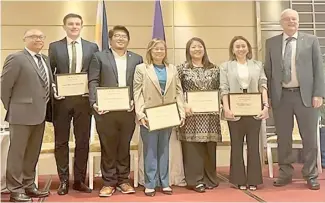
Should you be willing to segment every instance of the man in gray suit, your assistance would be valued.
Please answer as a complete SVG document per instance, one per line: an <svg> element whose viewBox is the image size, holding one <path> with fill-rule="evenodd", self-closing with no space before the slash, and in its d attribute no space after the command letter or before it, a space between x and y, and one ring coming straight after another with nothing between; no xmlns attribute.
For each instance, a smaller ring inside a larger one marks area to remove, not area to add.
<svg viewBox="0 0 325 203"><path fill-rule="evenodd" d="M292 180L293 167L292 166L292 134L294 123L294 116L296 117L303 144L304 165L302 171L304 177L307 181L308 188L314 190L318 190L320 186L317 180L318 174L316 166L317 154L317 143L316 138L318 118L318 109L322 104L323 98L325 93L324 84L324 77L322 65L322 58L319 43L317 37L313 35L298 32L299 20L298 14L295 10L287 9L282 12L280 23L283 29L283 34L271 38L266 41L265 60L265 70L268 80L268 88L274 115L275 125L278 138L278 152L279 178L274 182L274 186L283 186L289 184Z"/></svg>
<svg viewBox="0 0 325 203"><path fill-rule="evenodd" d="M101 147L101 167L102 177L104 181L104 186L101 190L99 196L104 197L110 197L115 191L116 186L123 193L127 194L136 192L130 184L128 178L130 171L130 143L135 127L135 113L133 109L133 80L136 65L140 64L144 61L141 56L130 51L126 51L130 38L129 31L123 26L115 26L109 33L111 49L98 52L94 54L89 69L89 95L90 105L94 108L95 112L96 127L99 135ZM128 111L103 112L98 110L96 103L96 87L126 87L130 87L130 94L132 109Z"/></svg>
<svg viewBox="0 0 325 203"><path fill-rule="evenodd" d="M88 95L61 97L55 93L53 116L53 120L55 137L55 156L60 183L57 193L60 195L64 195L68 193L69 187L69 142L71 121L73 117L75 143L74 180L73 189L81 192L90 193L92 190L85 185L85 181L88 157L91 122L91 109L89 106L89 102ZM87 73L93 53L98 52L98 46L94 43L88 41L81 38L80 34L83 24L82 18L79 14L69 13L63 19L63 26L66 32L67 36L59 41L52 42L49 46L49 54L50 62L53 74L71 74L83 72Z"/></svg>
<svg viewBox="0 0 325 203"><path fill-rule="evenodd" d="M48 59L45 55L40 54L42 47L43 49L45 36L41 31L33 29L26 32L24 36L25 50L10 55L5 59L3 70L1 77L1 99L7 112L5 119L9 123L10 135L10 144L7 161L7 189L11 192L10 201L25 202L30 202L32 197L45 197L49 195L49 191L39 191L34 183L35 177L35 169L39 156L41 148L45 125L45 121L51 121L51 92L53 80Z"/></svg>

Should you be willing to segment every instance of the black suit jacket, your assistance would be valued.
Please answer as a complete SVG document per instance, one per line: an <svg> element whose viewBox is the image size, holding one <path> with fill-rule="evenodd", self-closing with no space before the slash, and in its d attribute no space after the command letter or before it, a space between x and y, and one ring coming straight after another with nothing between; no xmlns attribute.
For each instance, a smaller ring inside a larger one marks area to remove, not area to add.
<svg viewBox="0 0 325 203"><path fill-rule="evenodd" d="M68 39L64 38L61 40L50 43L49 48L48 54L50 59L50 63L52 71L52 73L59 74L65 73L69 73L69 58L67 46L67 40ZM89 65L93 54L99 51L97 44L88 41L83 39L81 39L82 48L83 52L82 57L82 67L81 72L88 72Z"/></svg>
<svg viewBox="0 0 325 203"><path fill-rule="evenodd" d="M103 51L95 53L92 58L89 68L89 77L88 75L89 83L89 99L91 107L96 101L96 87L118 87L118 73L116 64L114 56L111 49ZM137 65L143 63L143 59L142 56L128 50L126 54L127 58L126 83L126 85L130 87L130 97L133 101L133 81L135 69Z"/></svg>

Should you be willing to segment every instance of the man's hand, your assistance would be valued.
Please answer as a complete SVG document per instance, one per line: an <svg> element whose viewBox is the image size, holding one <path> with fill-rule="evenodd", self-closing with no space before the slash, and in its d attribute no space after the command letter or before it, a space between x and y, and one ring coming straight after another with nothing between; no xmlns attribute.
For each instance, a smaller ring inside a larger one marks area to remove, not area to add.
<svg viewBox="0 0 325 203"><path fill-rule="evenodd" d="M132 109L127 110L127 112L132 112L134 109L134 101L132 99L130 104L131 108Z"/></svg>
<svg viewBox="0 0 325 203"><path fill-rule="evenodd" d="M322 106L323 102L323 98L321 97L313 97L312 102L313 108L318 108Z"/></svg>
<svg viewBox="0 0 325 203"><path fill-rule="evenodd" d="M59 96L57 93L56 86L54 85L52 85L54 94L54 98L57 100L61 100L66 98L63 96Z"/></svg>
<svg viewBox="0 0 325 203"><path fill-rule="evenodd" d="M93 106L94 110L100 115L102 115L107 113L110 111L102 111L98 110L98 107L96 103L94 103Z"/></svg>

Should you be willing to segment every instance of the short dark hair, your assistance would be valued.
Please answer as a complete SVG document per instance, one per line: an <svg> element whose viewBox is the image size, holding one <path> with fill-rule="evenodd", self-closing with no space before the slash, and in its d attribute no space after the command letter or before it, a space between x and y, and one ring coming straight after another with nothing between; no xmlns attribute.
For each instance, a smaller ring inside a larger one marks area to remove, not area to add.
<svg viewBox="0 0 325 203"><path fill-rule="evenodd" d="M236 60L236 56L234 56L233 49L234 43L238 40L242 40L246 42L248 50L248 52L246 56L247 59L252 59L252 47L248 40L245 37L241 36L235 36L231 41L229 47L229 60L231 61Z"/></svg>
<svg viewBox="0 0 325 203"><path fill-rule="evenodd" d="M63 19L63 24L66 25L67 19L72 18L79 18L81 20L81 24L83 24L83 20L81 16L77 14L73 13L70 13L66 15Z"/></svg>
<svg viewBox="0 0 325 203"><path fill-rule="evenodd" d="M113 39L112 38L116 31L121 31L125 32L128 38L129 41L130 39L130 35L128 30L125 26L119 25L114 26L110 31L109 29L109 39Z"/></svg>

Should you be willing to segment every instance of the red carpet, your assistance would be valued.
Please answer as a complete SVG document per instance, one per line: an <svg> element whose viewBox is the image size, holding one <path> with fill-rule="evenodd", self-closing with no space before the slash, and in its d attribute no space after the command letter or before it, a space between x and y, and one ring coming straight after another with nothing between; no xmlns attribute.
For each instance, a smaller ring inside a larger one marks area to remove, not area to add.
<svg viewBox="0 0 325 203"><path fill-rule="evenodd" d="M312 191L306 188L306 183L302 178L300 171L301 171L301 166L296 164L293 183L287 186L278 188L272 185L273 180L268 177L268 171L266 166L264 169L264 183L256 192L244 192L233 188L226 182L221 180L219 187L213 190L209 190L205 193L197 193L182 187L173 187L174 195L165 195L157 191L156 196L154 197L146 197L143 192L143 187L139 186L136 190L136 194L126 195L116 191L113 196L108 198L98 198L98 192L102 185L102 181L99 177L95 179L95 190L90 194L83 194L70 189L68 195L62 196L57 195L56 190L59 183L57 176L53 176L51 187L51 195L43 201L46 202L108 202L106 201L115 202L256 202L260 201L269 202L325 202L325 171L320 175L319 180L321 184L321 190L316 191ZM43 188L50 176L40 177L40 188ZM218 168L218 172L224 176L229 173L227 168ZM1 194L1 201L8 201L10 195L6 194ZM275 164L275 176L277 176L277 168ZM38 201L38 199L34 199L34 203Z"/></svg>

